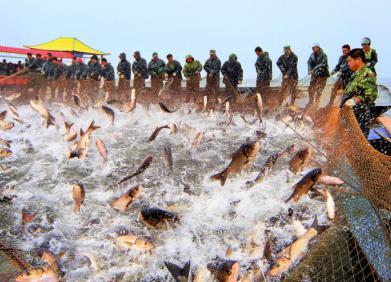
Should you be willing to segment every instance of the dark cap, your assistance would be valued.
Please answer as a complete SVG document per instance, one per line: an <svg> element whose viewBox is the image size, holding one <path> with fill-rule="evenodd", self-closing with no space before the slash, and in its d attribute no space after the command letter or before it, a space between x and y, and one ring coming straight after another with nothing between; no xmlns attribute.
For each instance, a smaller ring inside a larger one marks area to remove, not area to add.
<svg viewBox="0 0 391 282"><path fill-rule="evenodd" d="M135 55L140 56L141 55L139 51L136 51L132 54Z"/></svg>
<svg viewBox="0 0 391 282"><path fill-rule="evenodd" d="M119 54L119 58L121 58L125 59L126 58L126 54L123 52Z"/></svg>
<svg viewBox="0 0 391 282"><path fill-rule="evenodd" d="M102 62L107 62L107 59L106 58L102 58L101 61Z"/></svg>
<svg viewBox="0 0 391 282"><path fill-rule="evenodd" d="M170 58L174 57L173 56L170 52L166 57L168 58L166 59Z"/></svg>
<svg viewBox="0 0 391 282"><path fill-rule="evenodd" d="M262 52L263 51L261 47L257 46L254 51L257 52Z"/></svg>
<svg viewBox="0 0 391 282"><path fill-rule="evenodd" d="M92 55L91 58L91 60L96 59L94 60L98 60L98 59L97 55Z"/></svg>
<svg viewBox="0 0 391 282"><path fill-rule="evenodd" d="M32 53L29 52L25 55L29 56L32 56Z"/></svg>

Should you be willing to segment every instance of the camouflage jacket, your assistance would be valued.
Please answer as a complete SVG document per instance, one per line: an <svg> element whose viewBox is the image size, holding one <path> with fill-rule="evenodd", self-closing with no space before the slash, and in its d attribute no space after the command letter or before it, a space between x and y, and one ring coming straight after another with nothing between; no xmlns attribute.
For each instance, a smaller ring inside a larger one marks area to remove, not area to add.
<svg viewBox="0 0 391 282"><path fill-rule="evenodd" d="M86 79L88 75L88 66L82 62L78 62L77 64L77 68L75 74L75 79L77 80L82 79Z"/></svg>
<svg viewBox="0 0 391 282"><path fill-rule="evenodd" d="M288 78L291 79L298 80L298 72L297 68L298 60L297 56L292 52L290 56L288 58L285 54L281 56L280 56L276 63L280 70L283 76L288 74Z"/></svg>
<svg viewBox="0 0 391 282"><path fill-rule="evenodd" d="M91 63L91 60L88 64L88 74L90 78L97 80L99 80L99 76L101 72L101 66L98 61L94 64Z"/></svg>
<svg viewBox="0 0 391 282"><path fill-rule="evenodd" d="M272 61L271 61L267 52L266 51L263 55L259 56L255 64L255 66L257 74L257 80L266 81L270 81L272 78Z"/></svg>
<svg viewBox="0 0 391 282"><path fill-rule="evenodd" d="M328 77L330 76L329 72L328 61L327 55L324 53L322 49L320 49L319 53L312 53L307 63L308 63L308 72L311 73L311 77L314 78L320 78Z"/></svg>
<svg viewBox="0 0 391 282"><path fill-rule="evenodd" d="M341 56L340 56L339 60L333 71L336 72L340 72L341 74L341 79L343 80L345 87L348 83L353 73L350 69L347 62L347 56L343 55Z"/></svg>
<svg viewBox="0 0 391 282"><path fill-rule="evenodd" d="M221 66L221 62L219 58L213 59L209 58L205 63L204 65L204 69L207 73L208 74L212 74L214 77L219 78L220 74Z"/></svg>
<svg viewBox="0 0 391 282"><path fill-rule="evenodd" d="M195 60L191 63L186 63L184 66L183 73L186 78L188 78L192 77L195 73L196 72L200 73L202 70L202 64L197 60Z"/></svg>
<svg viewBox="0 0 391 282"><path fill-rule="evenodd" d="M223 75L224 76L232 83L236 85L240 81L243 79L243 71L242 67L240 63L236 61L235 62L228 60L223 64L221 71Z"/></svg>
<svg viewBox="0 0 391 282"><path fill-rule="evenodd" d="M138 58L140 59L134 61L132 65L132 70L135 76L141 75L142 78L147 79L148 77L148 72L146 60L142 58Z"/></svg>
<svg viewBox="0 0 391 282"><path fill-rule="evenodd" d="M376 74L375 67L378 61L378 58L377 53L375 49L369 49L371 50L367 53L365 53L365 62L370 69Z"/></svg>
<svg viewBox="0 0 391 282"><path fill-rule="evenodd" d="M126 80L130 80L131 78L131 66L130 62L125 59L120 61L117 66L117 71L119 75L123 75Z"/></svg>
<svg viewBox="0 0 391 282"><path fill-rule="evenodd" d="M69 66L68 67L65 74L66 79L76 80L77 79L76 74L78 66L76 63L74 64L72 64Z"/></svg>
<svg viewBox="0 0 391 282"><path fill-rule="evenodd" d="M367 67L365 67L353 73L351 80L346 87L345 92L345 96L354 97L359 97L365 104L369 105L373 104L376 99L378 95L378 91L377 87L376 76L372 70Z"/></svg>
<svg viewBox="0 0 391 282"><path fill-rule="evenodd" d="M157 75L162 74L164 71L165 64L163 60L159 59L155 61L153 60L151 60L148 65L148 71L152 78L153 77Z"/></svg>
<svg viewBox="0 0 391 282"><path fill-rule="evenodd" d="M107 65L101 68L101 70L100 74L105 80L110 81L116 80L115 79L115 74L113 66L109 63L107 63Z"/></svg>
<svg viewBox="0 0 391 282"><path fill-rule="evenodd" d="M178 61L174 60L173 63L167 63L164 68L164 70L168 75L170 77L175 73L177 78L180 79L182 79L182 67L180 63Z"/></svg>

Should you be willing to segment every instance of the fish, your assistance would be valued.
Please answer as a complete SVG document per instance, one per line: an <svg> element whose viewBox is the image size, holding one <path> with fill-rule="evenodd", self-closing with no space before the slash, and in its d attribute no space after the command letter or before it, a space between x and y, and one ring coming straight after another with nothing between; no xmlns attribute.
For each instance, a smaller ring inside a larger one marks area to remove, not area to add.
<svg viewBox="0 0 391 282"><path fill-rule="evenodd" d="M87 258L88 258L89 262L93 269L97 272L100 270L100 267L97 261L97 259L95 255L93 253L89 252L81 251L83 252L76 252L75 255L78 256L83 256Z"/></svg>
<svg viewBox="0 0 391 282"><path fill-rule="evenodd" d="M50 125L57 126L55 122L55 118L52 116L44 105L42 100L37 96L36 96L35 100L30 100L30 104L32 108L40 114L45 120L46 124L46 128L48 128Z"/></svg>
<svg viewBox="0 0 391 282"><path fill-rule="evenodd" d="M228 100L225 104L225 114L229 116L231 112L230 108L230 104Z"/></svg>
<svg viewBox="0 0 391 282"><path fill-rule="evenodd" d="M140 185L136 185L128 190L127 192L120 197L115 200L111 203L111 207L119 211L126 212L131 204L135 201L136 198L140 195L142 186Z"/></svg>
<svg viewBox="0 0 391 282"><path fill-rule="evenodd" d="M19 117L15 116L13 118L11 118L19 123L24 125L25 124L24 120ZM29 128L30 126L31 125L27 125L25 126Z"/></svg>
<svg viewBox="0 0 391 282"><path fill-rule="evenodd" d="M92 121L85 132L84 133L82 129L80 129L80 138L79 140L74 147L67 151L67 159L72 159L70 158L78 157L78 159L82 159L86 156L88 148L91 133L96 130L100 128L100 126L96 126L94 125L94 121Z"/></svg>
<svg viewBox="0 0 391 282"><path fill-rule="evenodd" d="M83 106L81 101L81 97L79 95L75 94L73 94L73 100L76 105L82 109L87 110L86 106Z"/></svg>
<svg viewBox="0 0 391 282"><path fill-rule="evenodd" d="M0 138L0 144L3 145L7 146L9 149L11 146L12 141Z"/></svg>
<svg viewBox="0 0 391 282"><path fill-rule="evenodd" d="M164 261L164 263L166 267L176 282L188 282L190 273L191 265L190 261L189 261L182 267L179 266L175 264L171 263L167 261Z"/></svg>
<svg viewBox="0 0 391 282"><path fill-rule="evenodd" d="M5 158L10 156L14 153L8 148L0 148L0 156L1 158Z"/></svg>
<svg viewBox="0 0 391 282"><path fill-rule="evenodd" d="M141 236L130 234L126 234L128 235L122 235L115 238L114 241L115 245L121 248L126 249L136 249L148 251L152 250L155 246L150 238L146 236Z"/></svg>
<svg viewBox="0 0 391 282"><path fill-rule="evenodd" d="M325 199L326 201L326 205L327 217L331 220L333 220L335 217L336 208L335 206L335 202L330 192L326 189L320 189L319 192Z"/></svg>
<svg viewBox="0 0 391 282"><path fill-rule="evenodd" d="M16 125L12 122L6 122L8 123L1 121L0 122L0 129L4 131L10 130Z"/></svg>
<svg viewBox="0 0 391 282"><path fill-rule="evenodd" d="M200 132L197 133L193 141L192 146L192 147L196 147L199 146L204 136L205 132L200 131Z"/></svg>
<svg viewBox="0 0 391 282"><path fill-rule="evenodd" d="M42 267L38 268L32 268L19 275L15 278L15 282L58 282L60 281L55 272L55 271L48 267Z"/></svg>
<svg viewBox="0 0 391 282"><path fill-rule="evenodd" d="M141 222L145 224L146 226L157 229L164 229L168 226L179 222L179 217L175 214L171 212L158 208L145 208L147 209L142 209L139 214L139 218Z"/></svg>
<svg viewBox="0 0 391 282"><path fill-rule="evenodd" d="M209 263L207 266L208 269L213 275L218 282L237 282L239 277L239 275L240 265L238 261L232 260L221 260L221 261Z"/></svg>
<svg viewBox="0 0 391 282"><path fill-rule="evenodd" d="M153 132L149 138L149 142L151 142L156 139L156 138L162 129L166 129L164 128L170 129L170 126L169 125L165 125L163 126L157 127Z"/></svg>
<svg viewBox="0 0 391 282"><path fill-rule="evenodd" d="M77 132L75 131L71 131L71 129L73 125L73 123L69 123L65 121L64 122L65 133L64 140L68 142L75 140L77 136Z"/></svg>
<svg viewBox="0 0 391 282"><path fill-rule="evenodd" d="M203 107L201 111L202 112L204 112L206 109L208 100L206 95L204 95L203 98Z"/></svg>
<svg viewBox="0 0 391 282"><path fill-rule="evenodd" d="M122 103L120 107L120 111L125 112L130 112L134 110L136 106L136 102L137 98L136 94L135 89L132 89L131 94L131 98L129 102Z"/></svg>
<svg viewBox="0 0 391 282"><path fill-rule="evenodd" d="M242 170L248 167L252 164L256 157L260 147L259 141L254 141L256 142L251 142L243 144L232 156L232 159L229 165L221 172L215 175L211 176L211 180L219 181L223 187L226 181L226 180L229 175L234 174L241 173Z"/></svg>
<svg viewBox="0 0 391 282"><path fill-rule="evenodd" d="M153 160L153 156L147 156L143 161L140 166L139 166L135 172L130 175L125 177L118 182L118 184L121 184L142 173L149 167Z"/></svg>
<svg viewBox="0 0 391 282"><path fill-rule="evenodd" d="M322 173L322 169L320 168L316 168L307 173L302 179L293 186L294 191L291 195L285 202L286 203L292 200L296 202L304 195L307 194L310 189L315 185L319 178Z"/></svg>
<svg viewBox="0 0 391 282"><path fill-rule="evenodd" d="M280 157L286 154L292 153L294 149L294 145L291 145L281 152L275 153L270 156L269 157L265 162L256 178L252 181L247 181L246 183L247 187L251 187L262 182L263 182L264 179L272 170Z"/></svg>
<svg viewBox="0 0 391 282"><path fill-rule="evenodd" d="M260 267L255 263L251 263L250 268L243 278L237 282L261 282L266 281L266 279Z"/></svg>
<svg viewBox="0 0 391 282"><path fill-rule="evenodd" d="M159 101L159 105L162 110L163 111L167 113L172 113L178 111L176 110L170 110L164 103L160 102Z"/></svg>
<svg viewBox="0 0 391 282"><path fill-rule="evenodd" d="M326 175L321 175L319 178L319 183L327 185L340 185L344 184L344 181L341 179L340 178Z"/></svg>
<svg viewBox="0 0 391 282"><path fill-rule="evenodd" d="M73 190L72 195L75 205L75 209L73 210L77 213L80 213L80 208L83 203L84 203L85 195L85 189L83 184L82 183L78 183L73 186Z"/></svg>
<svg viewBox="0 0 391 282"><path fill-rule="evenodd" d="M20 118L20 116L17 111L16 107L10 103L8 104L10 105L8 105L11 112L12 112L14 116Z"/></svg>
<svg viewBox="0 0 391 282"><path fill-rule="evenodd" d="M101 109L102 109L105 114L109 117L111 121L111 125L114 125L115 115L114 111L110 108L106 106L102 105Z"/></svg>
<svg viewBox="0 0 391 282"><path fill-rule="evenodd" d="M312 154L312 148L309 146L307 146L307 147L297 152L293 158L289 161L289 168L291 171L296 173L301 171L306 167L307 167L310 162Z"/></svg>
<svg viewBox="0 0 391 282"><path fill-rule="evenodd" d="M59 268L57 262L57 260L54 254L48 250L42 250L40 253L40 259L46 263L50 269L51 269L56 273L60 272L59 271Z"/></svg>
<svg viewBox="0 0 391 282"><path fill-rule="evenodd" d="M22 93L18 92L20 93L11 94L13 95L8 95L4 97L6 99L4 100L11 101L12 101L20 97Z"/></svg>
<svg viewBox="0 0 391 282"><path fill-rule="evenodd" d="M25 208L23 208L22 211L22 225L32 222L32 221L37 215L39 211L37 211L34 213L29 213L27 209Z"/></svg>
<svg viewBox="0 0 391 282"><path fill-rule="evenodd" d="M297 239L280 253L280 257L274 260L273 264L268 272L268 276L274 277L282 274L290 269L294 265L304 257L308 250L308 245L312 238L313 238L327 228L329 226L319 226L316 216L313 223L309 229L301 236Z"/></svg>
<svg viewBox="0 0 391 282"><path fill-rule="evenodd" d="M96 139L96 146L100 155L101 155L104 161L107 161L108 159L107 151L104 143L100 138Z"/></svg>
<svg viewBox="0 0 391 282"><path fill-rule="evenodd" d="M5 111L0 112L0 121L3 121L7 116L7 110L3 110Z"/></svg>
<svg viewBox="0 0 391 282"><path fill-rule="evenodd" d="M258 93L256 93L255 106L257 114L258 117L260 121L262 121L263 109L263 103L261 95Z"/></svg>
<svg viewBox="0 0 391 282"><path fill-rule="evenodd" d="M164 160L167 167L171 172L173 169L173 160L171 146L169 145L165 145L164 148Z"/></svg>

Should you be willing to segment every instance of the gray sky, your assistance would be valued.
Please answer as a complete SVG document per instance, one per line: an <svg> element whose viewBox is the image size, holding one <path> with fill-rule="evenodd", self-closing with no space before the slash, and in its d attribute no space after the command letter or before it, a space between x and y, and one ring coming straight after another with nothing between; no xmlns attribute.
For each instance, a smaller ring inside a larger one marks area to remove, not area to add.
<svg viewBox="0 0 391 282"><path fill-rule="evenodd" d="M39 1L19 0L7 1L1 0L2 14L2 27L0 31L0 45L19 46L45 42L60 36L69 36L76 37L92 47L113 53L108 58L115 66L118 60L117 55L121 52L126 52L129 57L134 50L141 50L142 56L149 60L153 51L158 51L163 60L170 51L183 64L185 54L191 53L204 64L210 48L216 49L221 60L225 61L230 53L236 53L244 69L244 75L247 79L255 77L254 63L256 58L253 50L258 45L270 53L273 63L273 77L277 77L281 74L274 63L282 53L282 46L290 44L299 58L299 75L303 78L307 73L306 63L311 51L311 44L318 41L328 55L330 68L334 68L341 51L341 45L348 43L353 47L360 47L361 38L368 35L372 40L372 47L377 50L379 57L377 68L379 77L391 77L391 70L389 66L391 62L391 31L389 24L391 1L383 0L366 1L362 0L296 1L280 0L266 1L256 0L226 1L188 0L174 0L160 1L156 0L128 1L113 0L109 1L72 0L64 1L43 0Z"/></svg>

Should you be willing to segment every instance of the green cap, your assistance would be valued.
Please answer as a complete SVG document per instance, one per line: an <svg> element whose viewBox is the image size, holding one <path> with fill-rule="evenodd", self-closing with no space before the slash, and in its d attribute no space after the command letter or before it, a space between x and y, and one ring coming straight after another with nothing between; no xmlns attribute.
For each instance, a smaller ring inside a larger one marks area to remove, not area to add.
<svg viewBox="0 0 391 282"><path fill-rule="evenodd" d="M284 49L285 50L291 49L290 45L286 45L283 47Z"/></svg>
<svg viewBox="0 0 391 282"><path fill-rule="evenodd" d="M158 53L157 52L153 52L152 56L155 57L153 56L158 56Z"/></svg>
<svg viewBox="0 0 391 282"><path fill-rule="evenodd" d="M216 50L214 49L212 49L208 52L211 54L216 54Z"/></svg>
<svg viewBox="0 0 391 282"><path fill-rule="evenodd" d="M187 54L185 58L187 59L192 58L194 57L190 54Z"/></svg>
<svg viewBox="0 0 391 282"><path fill-rule="evenodd" d="M237 57L235 53L231 53L233 54L230 54L229 59L235 61L237 60Z"/></svg>

